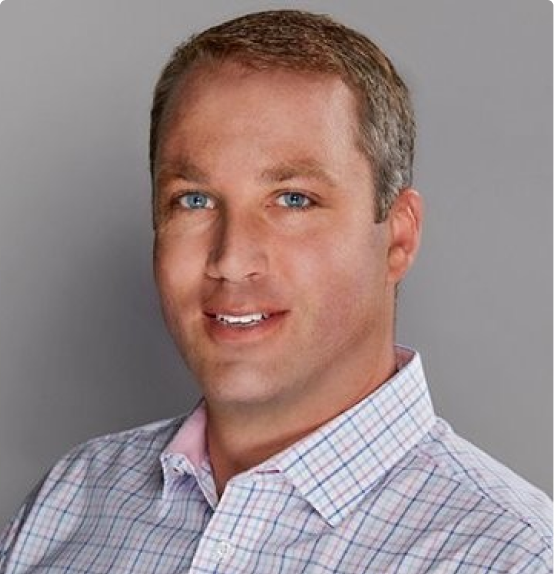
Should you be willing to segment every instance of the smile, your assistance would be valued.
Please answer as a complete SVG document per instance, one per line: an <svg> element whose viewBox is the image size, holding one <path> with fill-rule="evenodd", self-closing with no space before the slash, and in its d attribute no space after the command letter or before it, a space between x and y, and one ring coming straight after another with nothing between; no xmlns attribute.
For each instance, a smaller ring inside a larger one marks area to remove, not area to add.
<svg viewBox="0 0 554 574"><path fill-rule="evenodd" d="M242 315L238 315L216 314L215 317L217 321L226 325L234 327L247 327L255 325L269 318L269 314L260 312L256 313L251 313Z"/></svg>

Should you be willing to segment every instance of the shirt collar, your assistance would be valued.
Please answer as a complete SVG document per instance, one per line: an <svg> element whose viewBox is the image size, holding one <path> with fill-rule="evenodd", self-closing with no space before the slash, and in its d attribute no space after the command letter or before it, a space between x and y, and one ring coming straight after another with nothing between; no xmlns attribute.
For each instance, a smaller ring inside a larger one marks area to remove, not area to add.
<svg viewBox="0 0 554 574"><path fill-rule="evenodd" d="M200 468L205 462L209 460L206 435L206 426L207 418L205 402L202 399L191 412L166 448L163 454L170 454L183 455L191 471Z"/></svg>
<svg viewBox="0 0 554 574"><path fill-rule="evenodd" d="M211 471L206 435L206 426L207 418L205 401L201 400L185 418L183 422L160 456L163 476L163 486L162 499L167 499L170 494L178 489L185 475L189 475L194 477L210 505L214 508L217 504L217 495L215 485Z"/></svg>
<svg viewBox="0 0 554 574"><path fill-rule="evenodd" d="M394 376L363 400L331 421L286 450L267 461L284 473L306 500L331 526L335 526L359 504L363 498L384 476L433 426L435 417L421 361L419 354L402 347L396 347L397 358L400 368Z"/></svg>
<svg viewBox="0 0 554 574"><path fill-rule="evenodd" d="M276 471L282 473L307 501L331 526L335 526L357 507L364 495L433 427L435 417L421 361L419 354L404 347L396 347L398 372L366 398L298 442L247 472ZM164 472L170 464L174 472L191 474L198 477L209 472L209 460L205 436L206 414L205 404L200 402L174 437L162 455Z"/></svg>

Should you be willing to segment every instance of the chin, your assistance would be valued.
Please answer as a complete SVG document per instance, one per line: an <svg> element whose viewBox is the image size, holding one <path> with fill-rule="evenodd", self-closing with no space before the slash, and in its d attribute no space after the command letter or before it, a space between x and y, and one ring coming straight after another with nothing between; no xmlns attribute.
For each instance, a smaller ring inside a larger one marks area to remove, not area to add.
<svg viewBox="0 0 554 574"><path fill-rule="evenodd" d="M259 373L250 373L244 369L237 373L222 373L216 376L202 378L200 384L204 396L209 404L225 406L248 407L262 406L272 402L279 396L280 391L275 384Z"/></svg>

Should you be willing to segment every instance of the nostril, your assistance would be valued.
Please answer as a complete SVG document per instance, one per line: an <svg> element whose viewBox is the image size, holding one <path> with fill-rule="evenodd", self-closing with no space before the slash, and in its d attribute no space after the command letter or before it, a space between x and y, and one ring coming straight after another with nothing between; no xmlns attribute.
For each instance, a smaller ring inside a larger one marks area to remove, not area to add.
<svg viewBox="0 0 554 574"><path fill-rule="evenodd" d="M268 256L259 238L257 240L226 243L211 251L208 260L206 267L206 272L207 276L214 279L225 280L232 282L240 282L246 280L253 280L267 273L268 267Z"/></svg>

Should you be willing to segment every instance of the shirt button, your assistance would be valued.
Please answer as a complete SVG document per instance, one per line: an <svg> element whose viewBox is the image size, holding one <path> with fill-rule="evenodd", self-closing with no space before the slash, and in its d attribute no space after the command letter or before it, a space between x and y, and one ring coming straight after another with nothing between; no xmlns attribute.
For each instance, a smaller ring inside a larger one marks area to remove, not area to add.
<svg viewBox="0 0 554 574"><path fill-rule="evenodd" d="M215 550L215 557L219 560L225 560L231 557L233 553L234 549L231 543L225 540L222 540L217 543Z"/></svg>

